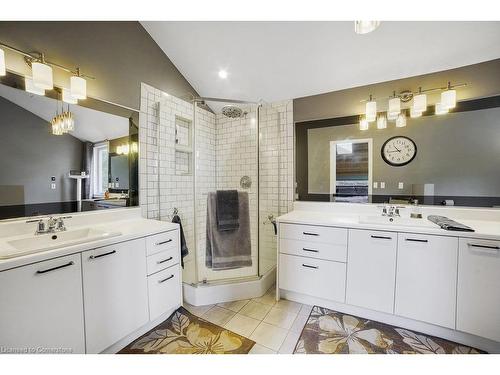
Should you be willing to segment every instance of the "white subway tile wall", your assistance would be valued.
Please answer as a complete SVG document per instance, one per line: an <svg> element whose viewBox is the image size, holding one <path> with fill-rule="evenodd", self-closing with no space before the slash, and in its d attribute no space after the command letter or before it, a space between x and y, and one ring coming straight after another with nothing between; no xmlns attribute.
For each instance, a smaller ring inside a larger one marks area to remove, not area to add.
<svg viewBox="0 0 500 375"><path fill-rule="evenodd" d="M196 114L194 155L184 150L176 150L176 125L191 126L193 119L193 105L176 97L164 95L161 91L143 83L141 87L140 133L140 161L139 165L140 203L144 217L170 221L174 207L178 208L190 253L186 259L182 278L187 283L257 275L258 259L257 233L260 224L260 274L265 273L276 265L276 241L272 225L265 221L270 213L276 216L287 212L292 208L294 179L293 174L293 109L291 100L261 106L260 114L260 212L257 217L257 134L256 107L246 109L248 113L245 118L230 119L220 114L216 115L206 110L196 107ZM234 270L214 271L205 267L207 194L218 189L240 189L240 178L248 175L253 183L248 190L251 220L252 266ZM196 204L197 260L194 251L194 227L193 172L190 167L193 156L195 161L196 177ZM181 136L183 144L191 144L186 137L189 132L183 131Z"/></svg>

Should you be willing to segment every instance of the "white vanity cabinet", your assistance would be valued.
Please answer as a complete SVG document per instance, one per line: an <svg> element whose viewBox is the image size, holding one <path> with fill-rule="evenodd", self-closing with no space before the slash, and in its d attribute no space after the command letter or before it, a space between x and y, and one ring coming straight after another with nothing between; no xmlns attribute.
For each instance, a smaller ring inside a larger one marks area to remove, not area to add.
<svg viewBox="0 0 500 375"><path fill-rule="evenodd" d="M146 259L146 239L143 238L82 252L83 287L85 312L85 324L87 353L98 353L110 346L147 323L149 319L148 306L147 272Z"/></svg>
<svg viewBox="0 0 500 375"><path fill-rule="evenodd" d="M490 241L462 238L461 237L459 251L458 284L457 311L457 330L488 338L500 342L500 241Z"/></svg>
<svg viewBox="0 0 500 375"><path fill-rule="evenodd" d="M397 246L397 233L365 230L349 230L349 243L347 265L347 278L346 303L370 309L389 313L393 313L394 303L394 294Z"/></svg>
<svg viewBox="0 0 500 375"><path fill-rule="evenodd" d="M398 239L397 267L396 274L395 314L441 326L455 329L456 290L457 272L458 238L454 237L400 233Z"/></svg>
<svg viewBox="0 0 500 375"><path fill-rule="evenodd" d="M0 346L6 349L13 348L26 349L28 353L43 353L45 349L58 348L63 352L80 353L85 353L81 268L80 254L74 254L40 262L0 272Z"/></svg>

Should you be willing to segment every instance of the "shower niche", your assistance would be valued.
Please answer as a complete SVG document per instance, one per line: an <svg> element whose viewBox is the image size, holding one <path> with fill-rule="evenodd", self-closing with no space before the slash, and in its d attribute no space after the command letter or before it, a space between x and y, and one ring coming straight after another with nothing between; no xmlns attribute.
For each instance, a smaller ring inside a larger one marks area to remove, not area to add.
<svg viewBox="0 0 500 375"><path fill-rule="evenodd" d="M178 116L175 116L175 171L176 175L192 175L192 156L193 152L192 141L193 134L192 127L193 126L192 121Z"/></svg>

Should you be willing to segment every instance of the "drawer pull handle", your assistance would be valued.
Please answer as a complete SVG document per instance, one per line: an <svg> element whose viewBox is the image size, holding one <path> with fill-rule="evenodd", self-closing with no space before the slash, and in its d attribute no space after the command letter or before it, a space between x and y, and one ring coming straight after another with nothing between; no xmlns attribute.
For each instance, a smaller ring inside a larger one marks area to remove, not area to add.
<svg viewBox="0 0 500 375"><path fill-rule="evenodd" d="M314 266L303 264L302 265L302 266L308 268L316 269L320 268L318 266Z"/></svg>
<svg viewBox="0 0 500 375"><path fill-rule="evenodd" d="M160 242L155 243L156 246L162 245L168 243L172 241L172 239L168 239L168 240Z"/></svg>
<svg viewBox="0 0 500 375"><path fill-rule="evenodd" d="M97 255L92 255L88 258L91 259L95 259L110 255L115 254L116 252L116 250L112 250L112 251L105 253Z"/></svg>
<svg viewBox="0 0 500 375"><path fill-rule="evenodd" d="M161 264L169 261L173 259L173 257L169 257L169 258L163 260L157 261L157 264Z"/></svg>
<svg viewBox="0 0 500 375"><path fill-rule="evenodd" d="M304 248L303 247L303 251L311 252L315 253L319 253L319 250Z"/></svg>
<svg viewBox="0 0 500 375"><path fill-rule="evenodd" d="M173 274L168 277L164 279L158 281L159 285L160 284L169 280L173 278L174 276Z"/></svg>
<svg viewBox="0 0 500 375"><path fill-rule="evenodd" d="M307 232L303 232L304 235L313 236L319 236L319 234L315 233Z"/></svg>
<svg viewBox="0 0 500 375"><path fill-rule="evenodd" d="M392 237L384 236L371 235L371 238L376 239L392 240Z"/></svg>
<svg viewBox="0 0 500 375"><path fill-rule="evenodd" d="M74 265L74 263L75 262L71 261L66 264L65 264L51 268L44 270L39 270L35 272L38 274L42 274L53 271Z"/></svg>
<svg viewBox="0 0 500 375"><path fill-rule="evenodd" d="M423 239L418 239L410 238L406 238L405 240L410 242L414 242L427 243L428 241L429 240Z"/></svg>
<svg viewBox="0 0 500 375"><path fill-rule="evenodd" d="M470 247L474 247L484 249L493 250L497 251L500 250L500 246L486 245L474 244L470 243L468 244Z"/></svg>

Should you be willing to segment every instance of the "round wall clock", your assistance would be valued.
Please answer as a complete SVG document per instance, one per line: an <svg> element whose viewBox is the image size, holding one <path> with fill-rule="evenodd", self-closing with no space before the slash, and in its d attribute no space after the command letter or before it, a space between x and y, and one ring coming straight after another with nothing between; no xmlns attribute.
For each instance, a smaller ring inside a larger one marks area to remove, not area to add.
<svg viewBox="0 0 500 375"><path fill-rule="evenodd" d="M417 151L417 147L414 141L407 137L403 136L395 136L385 141L381 149L381 155L384 161L388 164L392 166L403 166L408 164L415 158Z"/></svg>

